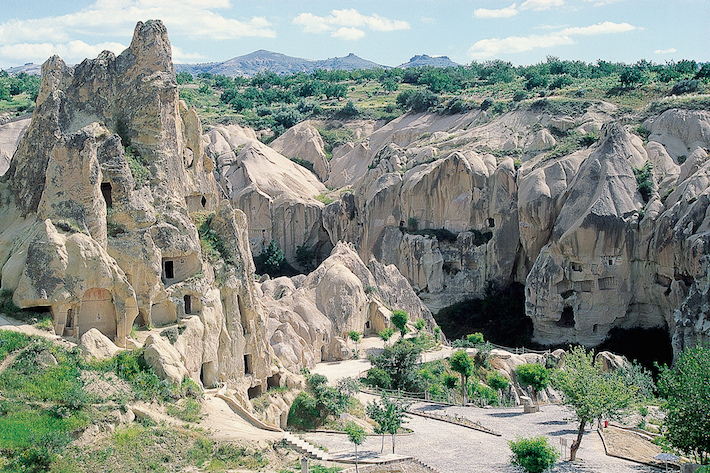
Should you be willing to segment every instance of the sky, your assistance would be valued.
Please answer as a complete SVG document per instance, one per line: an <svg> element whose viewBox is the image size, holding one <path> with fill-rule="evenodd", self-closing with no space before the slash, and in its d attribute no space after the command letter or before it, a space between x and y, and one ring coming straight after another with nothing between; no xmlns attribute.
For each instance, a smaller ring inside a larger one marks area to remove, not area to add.
<svg viewBox="0 0 710 473"><path fill-rule="evenodd" d="M498 59L518 65L534 64L545 60L548 55L589 62L599 59L632 63L642 58L658 63L691 58L700 62L710 61L710 50L707 46L707 22L710 17L710 0L376 0L327 1L323 0L9 0L0 0L0 69L32 62L40 64L55 53L71 64L95 57L105 49L118 54L128 46L137 20L161 19L168 28L175 63L197 63L222 61L261 49L309 59L322 59L345 56L350 53L386 66L395 66L406 62L414 55L446 56L459 64Z"/></svg>

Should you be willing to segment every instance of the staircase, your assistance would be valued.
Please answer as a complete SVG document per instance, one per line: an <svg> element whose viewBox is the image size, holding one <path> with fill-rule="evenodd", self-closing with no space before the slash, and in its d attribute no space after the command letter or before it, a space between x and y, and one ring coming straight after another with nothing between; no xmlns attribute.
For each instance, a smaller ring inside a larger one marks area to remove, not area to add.
<svg viewBox="0 0 710 473"><path fill-rule="evenodd" d="M296 448L298 451L311 457L323 461L328 461L332 458L328 453L289 432L285 432L284 439L288 444Z"/></svg>

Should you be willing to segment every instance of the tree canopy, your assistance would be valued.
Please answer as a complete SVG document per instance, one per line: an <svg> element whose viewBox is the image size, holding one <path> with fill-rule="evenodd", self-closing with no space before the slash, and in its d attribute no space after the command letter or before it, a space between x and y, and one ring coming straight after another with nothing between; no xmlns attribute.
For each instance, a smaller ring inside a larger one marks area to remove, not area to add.
<svg viewBox="0 0 710 473"><path fill-rule="evenodd" d="M580 446L586 425L604 417L615 419L624 413L638 392L638 387L628 384L623 376L615 372L607 373L602 371L602 364L600 360L595 361L593 352L587 353L583 347L579 346L572 349L565 357L565 365L563 369L554 371L552 375L553 386L562 394L564 404L568 406L574 413L575 418L579 424L577 437L571 446L570 457L572 461L576 458L576 453Z"/></svg>
<svg viewBox="0 0 710 473"><path fill-rule="evenodd" d="M686 349L681 354L673 367L662 370L659 380L659 392L666 400L664 407L667 413L664 435L671 445L687 455L695 456L698 462L702 464L710 463L710 400L710 347L706 346Z"/></svg>

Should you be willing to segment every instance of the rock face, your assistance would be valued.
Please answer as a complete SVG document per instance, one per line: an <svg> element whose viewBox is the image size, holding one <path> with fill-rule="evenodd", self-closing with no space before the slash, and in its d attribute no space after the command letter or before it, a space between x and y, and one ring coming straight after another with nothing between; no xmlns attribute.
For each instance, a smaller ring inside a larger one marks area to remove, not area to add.
<svg viewBox="0 0 710 473"><path fill-rule="evenodd" d="M321 222L321 211L324 204L315 198L325 194L327 190L314 174L258 141L253 133L234 126L213 128L208 134L206 151L215 161L221 185L234 207L242 209L246 214L249 226L249 238L253 252L258 255L273 240L277 241L289 262L295 264L296 249L300 246L315 249L322 259L328 255L333 246L327 238Z"/></svg>
<svg viewBox="0 0 710 473"><path fill-rule="evenodd" d="M603 103L587 104L585 110L563 116L541 100L493 119L480 110L450 117L431 114L405 115L334 151L328 185L352 187L323 211L323 225L332 241L353 241L363 261L371 257L396 266L432 310L467 297L480 296L489 282L502 287L514 281L526 283L526 312L533 320L536 340L542 343L574 342L592 346L601 342L613 327L665 327L671 332L675 351L706 339L710 326L706 319L708 222L705 216L708 199L707 151L710 147L710 112L671 109L648 119L643 126L650 131L647 143L612 119L613 106ZM588 144L561 156L557 150L573 136L588 135ZM648 162L653 174L641 195L635 171Z"/></svg>
<svg viewBox="0 0 710 473"><path fill-rule="evenodd" d="M412 321L423 318L431 332L436 325L429 310L419 300L404 277L392 266L385 266L374 260L367 266L361 261L353 246L345 243L338 243L330 256L314 271L306 277L300 276L293 278L280 277L260 284L269 313L268 329L271 345L286 367L291 370L299 366L313 367L317 362L341 359L350 355L346 341L347 333L352 330L368 335L376 334L390 325L391 309L406 310Z"/></svg>
<svg viewBox="0 0 710 473"><path fill-rule="evenodd" d="M246 215L226 201L213 176L214 164L205 151L199 117L179 100L167 31L160 21L138 23L130 47L117 57L107 51L70 69L56 56L43 64L42 83L34 114L0 186L3 202L0 212L0 265L3 289L13 290L13 302L20 307L51 307L57 334L81 339L92 353L102 334L123 347L134 345L129 334L134 323L156 326L179 323L181 332L174 347L159 337L148 338L145 357L162 377L178 383L186 376L206 385L229 383L245 400L266 390L270 379L281 372L266 333L266 316L257 300Z"/></svg>
<svg viewBox="0 0 710 473"><path fill-rule="evenodd" d="M317 129L308 122L303 122L294 126L288 130L271 143L270 147L284 156L291 158L296 158L310 162L313 166L313 171L320 180L324 182L328 179L330 167L326 157L324 147L324 143Z"/></svg>

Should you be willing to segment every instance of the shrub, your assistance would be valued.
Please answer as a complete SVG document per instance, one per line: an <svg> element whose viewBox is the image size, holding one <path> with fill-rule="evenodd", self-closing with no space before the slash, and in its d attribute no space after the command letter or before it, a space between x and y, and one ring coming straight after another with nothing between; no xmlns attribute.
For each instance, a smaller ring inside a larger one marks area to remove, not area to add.
<svg viewBox="0 0 710 473"><path fill-rule="evenodd" d="M278 247L276 240L271 240L270 244L262 250L261 254L254 258L257 274L268 274L272 276L278 273L284 267L285 259L283 252Z"/></svg>
<svg viewBox="0 0 710 473"><path fill-rule="evenodd" d="M494 103L494 100L491 98L485 98L480 105L480 109L484 111L489 109Z"/></svg>
<svg viewBox="0 0 710 473"><path fill-rule="evenodd" d="M497 391L486 385L479 383L476 383L469 385L469 391L468 395L470 400L474 402L480 406L493 405L493 406L498 405L498 395Z"/></svg>
<svg viewBox="0 0 710 473"><path fill-rule="evenodd" d="M356 117L360 115L360 111L352 100L349 100L343 108L339 111L339 115L346 117Z"/></svg>
<svg viewBox="0 0 710 473"><path fill-rule="evenodd" d="M375 387L379 387L385 389L391 389L392 385L392 380L390 376L384 369L373 367L368 372L366 377L364 381L367 385Z"/></svg>
<svg viewBox="0 0 710 473"><path fill-rule="evenodd" d="M314 263L314 259L315 257L313 251L308 248L304 246L298 246L296 250L296 261L307 273L313 270L315 266Z"/></svg>
<svg viewBox="0 0 710 473"><path fill-rule="evenodd" d="M532 473L540 473L552 467L560 455L553 446L549 444L545 437L539 436L540 437L522 438L518 437L515 441L509 441L508 444L512 452L511 463L522 468L527 472Z"/></svg>
<svg viewBox="0 0 710 473"><path fill-rule="evenodd" d="M499 371L494 371L487 374L487 383L492 389L499 390L503 390L507 388L509 384L509 380L503 375Z"/></svg>
<svg viewBox="0 0 710 473"><path fill-rule="evenodd" d="M522 90L518 90L514 92L512 99L515 102L519 102L526 99L527 97L527 93Z"/></svg>
<svg viewBox="0 0 710 473"><path fill-rule="evenodd" d="M311 162L305 159L292 157L290 160L299 165L307 169L312 172L314 172L314 164Z"/></svg>
<svg viewBox="0 0 710 473"><path fill-rule="evenodd" d="M316 400L314 396L307 392L301 392L295 399L289 411L288 420L288 424L302 430L315 428L315 419L319 417L319 412L316 406Z"/></svg>
<svg viewBox="0 0 710 473"><path fill-rule="evenodd" d="M690 93L697 92L700 84L698 80L683 80L674 84L671 91L671 95L680 95Z"/></svg>
<svg viewBox="0 0 710 473"><path fill-rule="evenodd" d="M655 189L655 184L653 174L653 167L651 162L647 161L643 167L639 169L633 168L633 171L637 181L639 191L645 203L649 201Z"/></svg>

